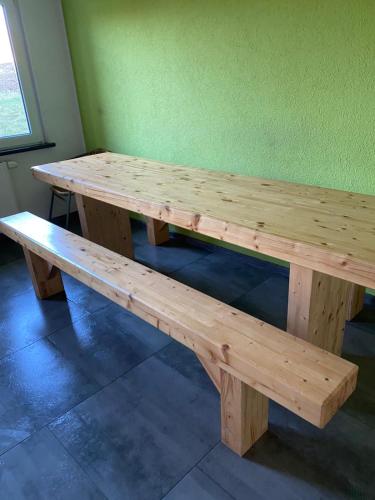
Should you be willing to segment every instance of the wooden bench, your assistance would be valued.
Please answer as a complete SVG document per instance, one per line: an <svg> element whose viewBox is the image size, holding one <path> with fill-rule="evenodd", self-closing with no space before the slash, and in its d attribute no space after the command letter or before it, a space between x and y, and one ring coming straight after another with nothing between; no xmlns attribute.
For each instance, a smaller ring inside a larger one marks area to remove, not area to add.
<svg viewBox="0 0 375 500"><path fill-rule="evenodd" d="M221 394L222 441L238 454L244 454L268 428L268 398L272 399L318 427L323 427L355 389L358 368L351 363L233 308L116 253L58 227L25 211L20 214L0 219L0 231L23 246L36 293L41 298L46 298L64 290L59 269L64 271L161 330L196 353L211 373Z"/></svg>

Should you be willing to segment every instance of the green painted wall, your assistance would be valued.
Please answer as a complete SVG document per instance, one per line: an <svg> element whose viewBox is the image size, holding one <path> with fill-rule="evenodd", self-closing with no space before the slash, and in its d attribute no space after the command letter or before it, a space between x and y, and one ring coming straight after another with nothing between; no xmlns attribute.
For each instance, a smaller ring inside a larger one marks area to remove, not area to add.
<svg viewBox="0 0 375 500"><path fill-rule="evenodd" d="M88 148L101 146L116 151L158 159L254 175L316 184L375 194L375 0L63 0L63 4Z"/></svg>

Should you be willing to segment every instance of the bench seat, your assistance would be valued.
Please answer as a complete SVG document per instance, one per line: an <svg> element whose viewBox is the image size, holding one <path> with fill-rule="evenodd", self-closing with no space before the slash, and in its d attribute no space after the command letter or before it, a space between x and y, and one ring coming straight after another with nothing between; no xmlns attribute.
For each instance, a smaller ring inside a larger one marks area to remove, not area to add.
<svg viewBox="0 0 375 500"><path fill-rule="evenodd" d="M0 231L23 246L36 291L41 299L63 290L59 269L64 271L156 327L194 351L199 357L216 370L220 370L222 387L222 419L227 420L226 427L229 434L238 432L242 435L247 432L242 426L251 419L260 421L260 428L248 441L255 441L264 431L264 421L267 417L266 401L270 398L316 426L323 428L355 389L358 368L351 363L172 279L48 222L29 213L26 212L0 219ZM242 443L231 447L242 455L248 446ZM262 415L254 416L254 408L250 408L250 402L260 408ZM240 408L246 415L238 416L235 408ZM237 430L230 429L237 426L236 419L241 421ZM234 436L229 436L225 441L229 443ZM247 388L252 391L246 395Z"/></svg>

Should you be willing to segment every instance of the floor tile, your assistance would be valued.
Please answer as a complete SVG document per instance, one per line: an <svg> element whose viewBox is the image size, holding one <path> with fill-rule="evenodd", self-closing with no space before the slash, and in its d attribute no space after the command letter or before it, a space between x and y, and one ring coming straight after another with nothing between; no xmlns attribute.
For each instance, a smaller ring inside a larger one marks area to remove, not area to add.
<svg viewBox="0 0 375 500"><path fill-rule="evenodd" d="M65 359L69 359L84 373L93 378L101 385L105 385L126 372L171 342L169 338L148 324L116 306L109 306L62 329L48 337L63 355Z"/></svg>
<svg viewBox="0 0 375 500"><path fill-rule="evenodd" d="M5 298L0 303L0 359L5 356L30 344L40 338L44 337L65 326L87 315L87 312L80 306L70 301L67 301L63 293L57 296L43 301L39 300L35 295L33 289L29 289L24 293Z"/></svg>
<svg viewBox="0 0 375 500"><path fill-rule="evenodd" d="M8 264L18 259L23 259L23 251L21 246L12 240L8 238L2 234L0 234L0 266Z"/></svg>
<svg viewBox="0 0 375 500"><path fill-rule="evenodd" d="M33 287L27 267L24 259L19 259L0 267L0 288L2 301L15 295L19 295L23 293L27 290L31 290Z"/></svg>
<svg viewBox="0 0 375 500"><path fill-rule="evenodd" d="M287 266L283 266L270 261L265 260L249 255L235 251L229 250L229 249L212 245L211 248L212 254L210 259L212 263L225 263L231 264L235 262L239 264L249 265L264 271L270 276L274 274L279 274L286 277L289 277L289 269Z"/></svg>
<svg viewBox="0 0 375 500"><path fill-rule="evenodd" d="M215 396L217 396L217 391L211 380L205 371L194 352L191 351L178 342L173 341L169 346L156 354L156 357L164 363L175 370L181 375L187 379L192 383L203 389L211 392Z"/></svg>
<svg viewBox="0 0 375 500"><path fill-rule="evenodd" d="M265 435L246 456L241 458L220 443L201 463L198 467L204 472L237 500L259 499L270 500L313 500L333 498L345 498L344 494L339 491L332 492L324 474L320 473L288 449L275 436Z"/></svg>
<svg viewBox="0 0 375 500"><path fill-rule="evenodd" d="M218 415L219 411L218 396L197 386L161 361L152 357L53 423L50 428L101 490L108 498L128 498L153 500L162 498L217 442L219 437Z"/></svg>
<svg viewBox="0 0 375 500"><path fill-rule="evenodd" d="M148 245L148 239L147 234L146 225L144 221L138 220L133 219L132 221L131 219L131 224L132 236L133 244L139 246L144 245Z"/></svg>
<svg viewBox="0 0 375 500"><path fill-rule="evenodd" d="M200 258L209 254L209 251L203 248L193 247L188 247L181 242L178 238L171 238L168 242L160 246L144 245L135 247L135 257L137 261L162 273L166 274L171 273L182 267L195 261Z"/></svg>
<svg viewBox="0 0 375 500"><path fill-rule="evenodd" d="M69 360L64 357L48 340L42 339L10 356L3 359L0 364L0 453L15 445L89 396L101 388L93 377L84 373Z"/></svg>
<svg viewBox="0 0 375 500"><path fill-rule="evenodd" d="M350 324L351 324L357 328L362 330L367 333L375 335L375 295L366 294L365 299L364 307L362 311L358 314Z"/></svg>
<svg viewBox="0 0 375 500"><path fill-rule="evenodd" d="M374 366L375 362L374 358L360 359L351 358L349 359L359 366L359 373L358 384L354 392L349 399L344 407L344 411L348 413L374 429L375 429L375 389L374 385L375 375L375 370Z"/></svg>
<svg viewBox="0 0 375 500"><path fill-rule="evenodd" d="M286 330L288 299L288 293L289 281L287 277L282 275L272 275L272 276L232 303L233 306L249 314L281 329Z"/></svg>
<svg viewBox="0 0 375 500"><path fill-rule="evenodd" d="M94 312L104 308L113 303L108 299L102 295L92 289L88 287L71 276L64 273L63 278L65 290L67 296L70 300L84 309L89 312Z"/></svg>
<svg viewBox="0 0 375 500"><path fill-rule="evenodd" d="M347 322L346 324L343 345L343 353L348 356L367 357L375 358L375 331L373 332L369 329L362 328L360 324L354 321L355 322Z"/></svg>
<svg viewBox="0 0 375 500"><path fill-rule="evenodd" d="M317 472L318 478L327 480L330 491L339 492L351 498L370 498L375 490L375 430L366 425L346 412L344 404L344 410L340 410L324 429L319 429L283 409L288 416L286 425L274 425L272 430L293 455L298 460L306 464L306 467L314 468Z"/></svg>
<svg viewBox="0 0 375 500"><path fill-rule="evenodd" d="M163 499L168 500L233 500L233 497L228 494L205 474L197 468L195 468L168 494Z"/></svg>
<svg viewBox="0 0 375 500"><path fill-rule="evenodd" d="M230 303L237 299L267 279L269 275L259 268L249 265L246 261L234 259L231 261L224 255L221 259L214 255L210 255L186 266L171 274L174 279L226 303Z"/></svg>
<svg viewBox="0 0 375 500"><path fill-rule="evenodd" d="M375 429L375 386L374 382L375 378L375 334L368 329L358 328L357 322L347 322L345 331L343 349L343 356L358 366L359 370L357 388L348 401L345 406L346 411L371 427Z"/></svg>
<svg viewBox="0 0 375 500"><path fill-rule="evenodd" d="M87 500L106 500L103 495L85 474L48 429L43 429L0 457L0 497L5 500L72 500L76 499Z"/></svg>

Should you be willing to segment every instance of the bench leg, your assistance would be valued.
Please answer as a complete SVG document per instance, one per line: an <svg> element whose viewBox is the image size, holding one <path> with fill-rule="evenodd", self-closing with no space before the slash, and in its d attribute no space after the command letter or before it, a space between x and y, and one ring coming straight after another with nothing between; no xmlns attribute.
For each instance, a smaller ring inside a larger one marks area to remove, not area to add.
<svg viewBox="0 0 375 500"><path fill-rule="evenodd" d="M264 396L235 377L222 370L221 371L221 438L222 442L238 455L243 456L260 437L267 431L268 425L268 398Z"/></svg>
<svg viewBox="0 0 375 500"><path fill-rule="evenodd" d="M40 299L45 299L65 291L60 271L55 267L37 255L24 248L24 253L27 265L32 281L36 295Z"/></svg>
<svg viewBox="0 0 375 500"><path fill-rule="evenodd" d="M288 314L287 331L309 342L337 355L341 354L345 321L347 317L347 307L351 284L343 280L293 264L290 265Z"/></svg>
<svg viewBox="0 0 375 500"><path fill-rule="evenodd" d="M365 292L366 291L365 287L359 286L361 285L351 284L350 289L348 296L347 311L347 315L346 320L350 321L361 312L364 306Z"/></svg>
<svg viewBox="0 0 375 500"><path fill-rule="evenodd" d="M87 239L124 256L129 258L133 258L133 251L129 213L127 210L84 196L76 194L76 201L80 219L83 235Z"/></svg>
<svg viewBox="0 0 375 500"><path fill-rule="evenodd" d="M168 224L164 222L150 217L146 217L147 231L148 239L149 243L155 246L163 244L169 240L169 233Z"/></svg>

